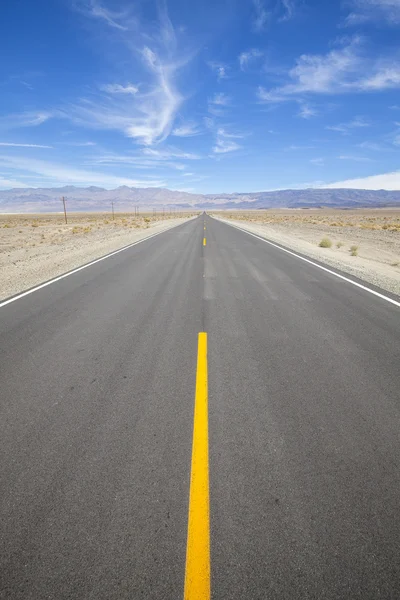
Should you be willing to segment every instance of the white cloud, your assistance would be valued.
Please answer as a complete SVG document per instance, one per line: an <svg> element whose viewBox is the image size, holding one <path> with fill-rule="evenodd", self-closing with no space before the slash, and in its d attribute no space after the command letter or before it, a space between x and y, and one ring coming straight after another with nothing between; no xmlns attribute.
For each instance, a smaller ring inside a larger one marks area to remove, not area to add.
<svg viewBox="0 0 400 600"><path fill-rule="evenodd" d="M363 128L371 125L362 117L356 117L348 123L342 123L337 125L327 126L324 128L326 129L338 132L345 134L349 134L349 130L359 128Z"/></svg>
<svg viewBox="0 0 400 600"><path fill-rule="evenodd" d="M183 163L177 162L173 159L169 160L166 155L160 157L158 156L149 156L141 154L118 155L116 154L108 154L104 155L97 155L88 157L85 161L85 165L95 165L99 166L110 165L134 165L138 170L161 169L172 169L181 171L185 170L186 166Z"/></svg>
<svg viewBox="0 0 400 600"><path fill-rule="evenodd" d="M315 158L310 160L311 163L317 166L324 166L325 163L323 158Z"/></svg>
<svg viewBox="0 0 400 600"><path fill-rule="evenodd" d="M48 145L30 144L18 143L0 142L0 146L11 147L35 148L48 149L53 148L53 146Z"/></svg>
<svg viewBox="0 0 400 600"><path fill-rule="evenodd" d="M382 189L391 190L400 190L400 171L396 171L387 173L360 178L341 181L330 184L323 185L324 188L335 189L341 188L360 189L378 190Z"/></svg>
<svg viewBox="0 0 400 600"><path fill-rule="evenodd" d="M299 110L298 114L301 118L308 119L317 115L318 114L317 110L308 104L306 103L302 103Z"/></svg>
<svg viewBox="0 0 400 600"><path fill-rule="evenodd" d="M217 129L217 136L221 137L242 139L248 136L244 133L237 133L229 132L225 129L221 127Z"/></svg>
<svg viewBox="0 0 400 600"><path fill-rule="evenodd" d="M198 135L202 132L201 131L195 123L185 123L177 127L172 131L172 135L178 137L190 137Z"/></svg>
<svg viewBox="0 0 400 600"><path fill-rule="evenodd" d="M223 93L217 93L209 100L209 104L213 104L219 106L229 106L231 102L230 97Z"/></svg>
<svg viewBox="0 0 400 600"><path fill-rule="evenodd" d="M254 48L242 53L238 56L239 63L241 70L245 70L249 65L249 63L263 56L263 52L255 48Z"/></svg>
<svg viewBox="0 0 400 600"><path fill-rule="evenodd" d="M19 114L11 114L0 118L0 129L9 129L38 126L44 123L53 117L58 116L63 116L61 111L27 111Z"/></svg>
<svg viewBox="0 0 400 600"><path fill-rule="evenodd" d="M242 147L236 142L232 140L235 138L242 138L245 136L243 134L231 133L222 128L218 128L216 135L216 142L213 148L213 154L223 154L235 151Z"/></svg>
<svg viewBox="0 0 400 600"><path fill-rule="evenodd" d="M213 97L208 100L208 112L214 116L222 116L226 113L225 108L231 105L231 101L230 97L223 93L216 93ZM209 123L208 125L206 121L206 127L209 127Z"/></svg>
<svg viewBox="0 0 400 600"><path fill-rule="evenodd" d="M367 157L358 156L354 155L341 155L337 157L340 160L352 161L361 162L371 162L371 159Z"/></svg>
<svg viewBox="0 0 400 600"><path fill-rule="evenodd" d="M386 149L378 143L374 142L365 141L358 144L356 145L359 147L367 150L374 151L382 151Z"/></svg>
<svg viewBox="0 0 400 600"><path fill-rule="evenodd" d="M26 184L14 179L9 179L2 176L0 176L0 189L19 188L23 188L30 187Z"/></svg>
<svg viewBox="0 0 400 600"><path fill-rule="evenodd" d="M345 24L349 26L361 24L368 21L378 22L382 20L393 26L400 24L400 0L353 0L351 3L353 11L346 17Z"/></svg>
<svg viewBox="0 0 400 600"><path fill-rule="evenodd" d="M34 174L43 176L51 180L51 184L63 185L67 184L100 185L105 187L125 185L130 186L139 186L158 187L166 184L160 180L139 180L116 176L115 175L84 170L57 164L45 161L31 159L24 157L0 156L0 165L17 170L23 170Z"/></svg>
<svg viewBox="0 0 400 600"><path fill-rule="evenodd" d="M116 13L106 8L96 0L78 0L75 4L75 8L87 16L90 17L101 20L111 27L120 30L125 31L129 28L117 21L125 21L128 13Z"/></svg>
<svg viewBox="0 0 400 600"><path fill-rule="evenodd" d="M264 30L270 18L270 13L265 7L264 0L253 0L254 12L253 26L255 31L260 32Z"/></svg>
<svg viewBox="0 0 400 600"><path fill-rule="evenodd" d="M176 158L190 160L196 160L201 159L201 156L197 154L185 152L175 148L169 147L165 149L158 149L146 148L142 150L144 155L156 158L159 160L163 160L172 158Z"/></svg>
<svg viewBox="0 0 400 600"><path fill-rule="evenodd" d="M280 19L281 21L285 21L291 19L294 15L296 4L294 0L281 0L281 2L283 10L283 14L281 18Z"/></svg>
<svg viewBox="0 0 400 600"><path fill-rule="evenodd" d="M96 146L96 143L91 141L86 141L88 142L58 142L64 145L78 147L89 147Z"/></svg>
<svg viewBox="0 0 400 600"><path fill-rule="evenodd" d="M177 78L180 71L192 58L191 54L178 48L178 41L164 5L161 2L158 6L158 24L150 30L131 18L124 21L124 29L129 29L129 35L116 30L115 34L127 51L126 61L141 60L141 65L147 72L146 82L138 84L110 84L101 88L109 95L94 100L86 99L68 108L68 117L74 122L83 126L107 130L116 130L146 146L150 146L163 141L170 135L177 112L185 99L177 88ZM116 15L109 13L110 18L116 21Z"/></svg>
<svg viewBox="0 0 400 600"><path fill-rule="evenodd" d="M100 89L108 93L113 94L127 94L136 95L139 90L138 86L132 84L128 84L124 86L120 84L107 84L100 86Z"/></svg>
<svg viewBox="0 0 400 600"><path fill-rule="evenodd" d="M226 153L238 150L240 147L237 143L232 141L226 140L222 138L217 138L216 144L213 148L213 152L217 154L220 153Z"/></svg>
<svg viewBox="0 0 400 600"><path fill-rule="evenodd" d="M220 62L216 62L212 61L208 63L208 64L212 71L216 73L218 81L225 79L229 76L227 73L228 69L227 65L224 64Z"/></svg>
<svg viewBox="0 0 400 600"><path fill-rule="evenodd" d="M302 55L296 60L296 64L288 73L289 82L283 86L267 89L261 86L258 90L258 97L261 102L272 103L286 101L294 97L306 94L339 94L351 92L367 92L398 88L400 87L400 66L396 58L377 58L373 55L367 57L363 48L363 40L356 36L347 45L332 50L324 55Z"/></svg>
<svg viewBox="0 0 400 600"><path fill-rule="evenodd" d="M293 151L309 149L313 149L314 147L315 146L299 145L291 145L283 149L286 151Z"/></svg>

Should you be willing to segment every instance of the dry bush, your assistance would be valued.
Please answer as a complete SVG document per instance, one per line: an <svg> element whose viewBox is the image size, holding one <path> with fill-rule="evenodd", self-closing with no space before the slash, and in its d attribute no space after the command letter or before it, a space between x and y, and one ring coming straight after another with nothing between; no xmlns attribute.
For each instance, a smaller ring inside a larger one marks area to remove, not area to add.
<svg viewBox="0 0 400 600"><path fill-rule="evenodd" d="M325 237L319 242L319 247L326 248L331 248L332 246L332 242L329 238Z"/></svg>

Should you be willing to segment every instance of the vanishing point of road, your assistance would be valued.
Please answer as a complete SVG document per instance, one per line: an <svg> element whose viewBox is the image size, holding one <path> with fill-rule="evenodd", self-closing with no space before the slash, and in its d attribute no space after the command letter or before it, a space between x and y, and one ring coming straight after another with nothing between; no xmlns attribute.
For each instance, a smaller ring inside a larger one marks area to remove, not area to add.
<svg viewBox="0 0 400 600"><path fill-rule="evenodd" d="M400 299L345 277L204 214L0 306L0 598L9 600L224 599L400 599Z"/></svg>

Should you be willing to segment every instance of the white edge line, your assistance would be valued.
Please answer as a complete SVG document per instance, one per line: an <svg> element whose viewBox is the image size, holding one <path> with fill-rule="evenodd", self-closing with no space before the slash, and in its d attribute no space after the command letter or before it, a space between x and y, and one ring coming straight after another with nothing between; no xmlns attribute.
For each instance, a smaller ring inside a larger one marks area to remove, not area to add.
<svg viewBox="0 0 400 600"><path fill-rule="evenodd" d="M179 223L161 231L152 234L110 253L74 269L27 290L0 303L0 308L43 288L76 273L110 257L126 250L140 243L150 239L165 232L188 222L187 220L182 223Z"/></svg>
<svg viewBox="0 0 400 600"><path fill-rule="evenodd" d="M228 225L246 233L285 252L302 260L318 268L335 276L340 279L352 284L357 287L362 289L400 308L400 302L397 301L374 290L350 279L300 255L287 249L245 229L221 219L222 222Z"/></svg>

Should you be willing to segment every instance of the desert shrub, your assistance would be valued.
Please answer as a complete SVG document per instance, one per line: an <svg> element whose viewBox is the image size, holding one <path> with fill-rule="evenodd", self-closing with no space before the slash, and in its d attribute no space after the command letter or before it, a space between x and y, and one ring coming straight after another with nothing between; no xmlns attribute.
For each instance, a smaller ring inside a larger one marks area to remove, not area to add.
<svg viewBox="0 0 400 600"><path fill-rule="evenodd" d="M344 243L340 241L336 243L336 247L338 248L342 248L340 247L344 246Z"/></svg>
<svg viewBox="0 0 400 600"><path fill-rule="evenodd" d="M357 256L358 254L358 246L354 245L353 244L350 248L350 252L351 256Z"/></svg>
<svg viewBox="0 0 400 600"><path fill-rule="evenodd" d="M319 247L326 248L331 248L332 246L332 242L329 238L325 237L324 239L323 237L319 244Z"/></svg>

